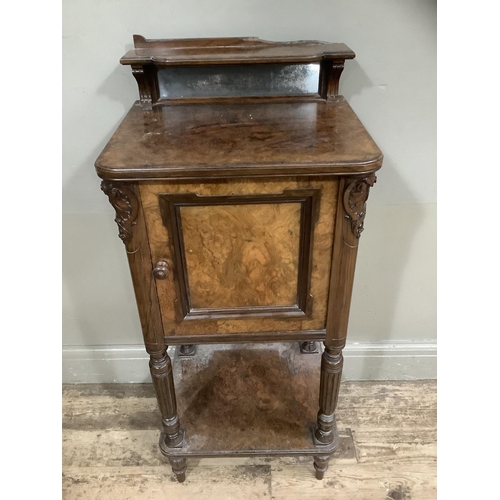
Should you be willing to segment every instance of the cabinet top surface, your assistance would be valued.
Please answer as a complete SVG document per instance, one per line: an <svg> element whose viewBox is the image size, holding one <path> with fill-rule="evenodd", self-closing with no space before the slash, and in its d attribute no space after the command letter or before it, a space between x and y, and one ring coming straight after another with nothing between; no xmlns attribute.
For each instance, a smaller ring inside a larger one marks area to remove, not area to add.
<svg viewBox="0 0 500 500"><path fill-rule="evenodd" d="M138 102L134 104L94 164L101 178L129 180L289 175L343 175L372 172L381 167L383 155L342 95L325 101L313 102L279 102L169 105L145 114Z"/></svg>

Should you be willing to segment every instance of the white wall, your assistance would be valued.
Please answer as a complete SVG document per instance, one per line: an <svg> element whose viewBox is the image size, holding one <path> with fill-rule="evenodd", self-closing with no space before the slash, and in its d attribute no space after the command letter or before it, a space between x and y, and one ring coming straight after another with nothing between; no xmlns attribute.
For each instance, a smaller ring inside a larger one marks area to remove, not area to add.
<svg viewBox="0 0 500 500"><path fill-rule="evenodd" d="M63 335L65 346L141 344L142 340L125 254L113 220L114 212L101 190L92 164L138 95L136 84L129 67L120 66L118 60L132 45L132 34L137 33L152 38L231 36L254 36L277 41L305 39L344 42L357 53L356 59L347 62L341 81L341 90L385 155L385 162L370 196L365 229L361 240L348 340L364 342L390 341L395 343L407 341L422 342L436 338L436 4L429 0L330 1L266 0L163 1L101 0L73 1L63 0L63 231L64 256L63 269Z"/></svg>

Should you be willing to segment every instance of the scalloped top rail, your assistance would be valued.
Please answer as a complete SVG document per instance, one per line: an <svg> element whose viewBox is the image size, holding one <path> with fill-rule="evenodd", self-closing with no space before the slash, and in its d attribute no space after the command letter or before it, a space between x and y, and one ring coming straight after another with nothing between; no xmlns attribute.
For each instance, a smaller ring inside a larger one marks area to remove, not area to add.
<svg viewBox="0 0 500 500"><path fill-rule="evenodd" d="M126 53L120 60L121 64L130 66L138 84L141 103L145 112L172 103L238 100L275 99L326 100L330 97L338 95L340 78L345 60L355 58L354 52L342 43L329 43L317 41L272 42L253 37L232 38L154 39L147 39L140 35L134 35L134 49Z"/></svg>

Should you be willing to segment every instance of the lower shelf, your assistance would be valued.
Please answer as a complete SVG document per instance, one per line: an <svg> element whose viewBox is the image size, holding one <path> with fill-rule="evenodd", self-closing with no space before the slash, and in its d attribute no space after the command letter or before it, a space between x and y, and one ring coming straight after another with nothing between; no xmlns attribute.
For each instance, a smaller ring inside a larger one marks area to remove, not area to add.
<svg viewBox="0 0 500 500"><path fill-rule="evenodd" d="M302 354L299 349L299 343L287 344L215 345L198 345L195 356L190 358L179 358L176 353L173 360L173 366L179 417L185 436L182 447L170 448L165 446L163 435L160 439L160 447L163 454L169 457L236 456L271 455L329 455L338 447L338 434L335 428L335 441L328 445L316 445L313 440L313 434L318 406L321 354Z"/></svg>

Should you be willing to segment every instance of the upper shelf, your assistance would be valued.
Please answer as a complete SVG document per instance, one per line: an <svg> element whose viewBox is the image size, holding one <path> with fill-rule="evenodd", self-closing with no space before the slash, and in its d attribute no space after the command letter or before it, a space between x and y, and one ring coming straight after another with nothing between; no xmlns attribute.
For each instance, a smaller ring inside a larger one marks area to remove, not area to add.
<svg viewBox="0 0 500 500"><path fill-rule="evenodd" d="M121 58L120 62L125 65L146 64L177 65L232 64L279 63L304 63L317 62L324 59L337 60L353 59L356 55L348 46L342 43L328 43L317 41L272 42L253 37L243 38L210 38L149 40L140 35L134 35L134 49L129 51Z"/></svg>
<svg viewBox="0 0 500 500"><path fill-rule="evenodd" d="M121 64L132 66L132 72L138 83L141 105L145 112L179 101L183 104L190 102L212 102L216 99L222 100L276 98L284 99L323 100L338 95L339 83L345 60L354 58L355 54L344 43L328 43L316 41L275 42L251 38L210 38L149 40L139 35L134 35L134 48L122 57Z"/></svg>

